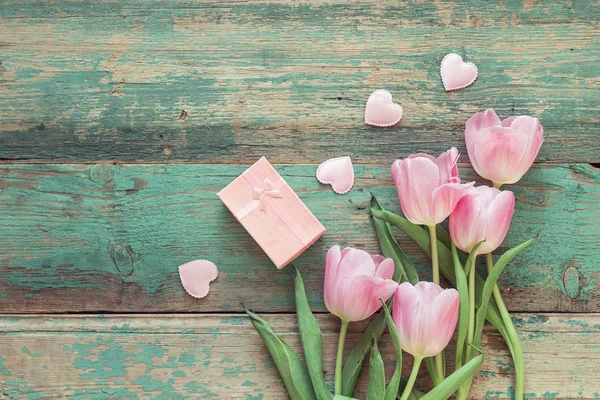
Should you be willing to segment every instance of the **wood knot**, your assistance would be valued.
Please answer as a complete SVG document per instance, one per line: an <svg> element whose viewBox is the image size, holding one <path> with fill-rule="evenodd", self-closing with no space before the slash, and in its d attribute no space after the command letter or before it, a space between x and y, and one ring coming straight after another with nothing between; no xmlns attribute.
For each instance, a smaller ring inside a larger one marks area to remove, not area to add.
<svg viewBox="0 0 600 400"><path fill-rule="evenodd" d="M127 245L116 245L111 248L110 253L111 259L119 273L122 277L132 276L135 274L134 263L135 254L131 246Z"/></svg>
<svg viewBox="0 0 600 400"><path fill-rule="evenodd" d="M575 299L579 296L581 288L579 271L574 266L569 264L569 265L565 270L563 274L563 283L565 292L570 299Z"/></svg>
<svg viewBox="0 0 600 400"><path fill-rule="evenodd" d="M114 169L113 165L109 164L96 164L89 167L89 176L92 181L99 183L105 183L109 182L113 179L114 173Z"/></svg>

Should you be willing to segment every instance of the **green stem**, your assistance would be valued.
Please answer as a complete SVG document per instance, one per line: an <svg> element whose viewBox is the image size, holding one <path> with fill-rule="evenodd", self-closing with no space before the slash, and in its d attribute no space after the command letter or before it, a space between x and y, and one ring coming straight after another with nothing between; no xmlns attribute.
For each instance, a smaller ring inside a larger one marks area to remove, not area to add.
<svg viewBox="0 0 600 400"><path fill-rule="evenodd" d="M495 299L509 337L513 347L513 355L515 367L515 400L522 400L524 395L524 372L525 368L524 361L524 356L520 340L512 322L509 311L508 311L499 291L498 285L495 285L493 289L493 295ZM486 258L488 273L493 267L493 262L492 253L486 254Z"/></svg>
<svg viewBox="0 0 600 400"><path fill-rule="evenodd" d="M468 287L469 297L469 311L468 334L468 343L473 343L474 339L475 317L475 281L476 271L475 269L477 256L475 254L472 258L469 275L469 283ZM466 356L465 363L469 361L472 350L471 346L467 346Z"/></svg>
<svg viewBox="0 0 600 400"><path fill-rule="evenodd" d="M431 255L432 266L433 282L438 285L440 284L440 278L438 256L438 250L436 232L436 225L428 225L430 237Z"/></svg>
<svg viewBox="0 0 600 400"><path fill-rule="evenodd" d="M335 395L342 395L342 380L343 358L344 346L345 338L349 322L342 320L341 325L339 338L338 345L336 362L335 383Z"/></svg>
<svg viewBox="0 0 600 400"><path fill-rule="evenodd" d="M438 285L440 284L439 259L438 254L437 238L436 229L436 225L429 225L430 242L432 266L433 282ZM443 370L443 366L442 353L440 352L439 354L435 355L434 360L436 369L439 377L442 381L445 377L445 373Z"/></svg>
<svg viewBox="0 0 600 400"><path fill-rule="evenodd" d="M414 361L413 367L409 378L405 387L405 389L402 395L400 400L407 400L410 395L412 391L412 389L416 380L417 376L422 360L422 358L415 358Z"/></svg>

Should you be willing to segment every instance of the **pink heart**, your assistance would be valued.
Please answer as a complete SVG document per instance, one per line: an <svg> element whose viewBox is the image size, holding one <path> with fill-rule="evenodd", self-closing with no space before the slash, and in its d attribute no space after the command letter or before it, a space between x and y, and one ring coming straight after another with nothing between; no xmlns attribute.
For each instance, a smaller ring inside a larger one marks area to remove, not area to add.
<svg viewBox="0 0 600 400"><path fill-rule="evenodd" d="M352 162L350 157L343 157L333 158L325 161L319 165L316 174L318 181L324 184L331 184L333 191L338 194L344 194L350 191L354 184L354 171Z"/></svg>
<svg viewBox="0 0 600 400"><path fill-rule="evenodd" d="M441 63L440 70L441 77L445 90L449 91L461 89L471 85L477 78L478 74L478 70L476 65L470 62L464 62L459 54L450 53L445 56Z"/></svg>
<svg viewBox="0 0 600 400"><path fill-rule="evenodd" d="M182 285L188 294L196 298L204 298L209 292L209 284L217 278L218 272L217 266L209 260L194 260L179 266L179 274Z"/></svg>
<svg viewBox="0 0 600 400"><path fill-rule="evenodd" d="M393 103L391 94L386 90L381 89L373 92L370 96L366 104L365 113L365 123L375 126L382 127L388 127L394 125L400 121L403 115L403 109L399 104Z"/></svg>

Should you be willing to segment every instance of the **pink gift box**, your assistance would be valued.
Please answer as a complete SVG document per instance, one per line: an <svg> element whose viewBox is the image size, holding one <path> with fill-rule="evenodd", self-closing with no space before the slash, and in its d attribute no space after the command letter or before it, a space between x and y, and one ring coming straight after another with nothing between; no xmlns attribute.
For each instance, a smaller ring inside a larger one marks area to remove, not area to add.
<svg viewBox="0 0 600 400"><path fill-rule="evenodd" d="M283 268L297 257L323 235L325 229L286 182L277 172L264 156L217 194L220 199L249 233L279 269Z"/></svg>

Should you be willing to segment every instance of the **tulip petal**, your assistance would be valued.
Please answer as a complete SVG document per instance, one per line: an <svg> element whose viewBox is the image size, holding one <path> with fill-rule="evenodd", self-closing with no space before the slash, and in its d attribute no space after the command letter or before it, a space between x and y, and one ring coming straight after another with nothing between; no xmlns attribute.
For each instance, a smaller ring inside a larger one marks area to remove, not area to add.
<svg viewBox="0 0 600 400"><path fill-rule="evenodd" d="M410 312L410 310L415 310L419 301L416 289L409 282L404 282L397 287L392 307L392 316L399 333L401 346L403 350L414 356L418 356L420 352L418 345L412 338L417 336L416 332L418 325L414 318L415 313Z"/></svg>
<svg viewBox="0 0 600 400"><path fill-rule="evenodd" d="M352 282L357 276L368 275L372 277L375 275L376 267L371 255L365 251L353 248L346 248L340 252L341 259L334 276L330 280L325 283L325 291L324 298L327 309L333 314L349 322L356 311L348 310L348 298L349 294L352 290Z"/></svg>
<svg viewBox="0 0 600 400"><path fill-rule="evenodd" d="M493 110L487 110L483 113L477 113L468 120L465 129L465 139L469 156L474 168L479 175L498 184L515 183L524 175L534 162L543 141L543 129L538 119L527 116L510 117L500 122Z"/></svg>
<svg viewBox="0 0 600 400"><path fill-rule="evenodd" d="M430 357L436 355L446 347L456 326L458 318L458 293L455 289L445 290L435 283L427 282L420 282L414 286L409 283L403 283L397 287L393 307L393 319L398 329L402 347L406 351L416 357Z"/></svg>
<svg viewBox="0 0 600 400"><path fill-rule="evenodd" d="M375 272L375 277L381 278L384 279L392 279L394 272L395 269L395 265L393 260L389 258L384 258L377 267L376 274Z"/></svg>
<svg viewBox="0 0 600 400"><path fill-rule="evenodd" d="M434 224L432 213L430 208L433 192L438 186L440 178L439 168L431 159L420 157L421 158L403 159L396 174L395 180L403 212L410 221L416 224Z"/></svg>
<svg viewBox="0 0 600 400"><path fill-rule="evenodd" d="M429 353L425 356L434 356L443 350L448 344L451 339L458 320L459 294L455 289L447 289L440 293L433 302L432 307L432 313L431 317L432 323L430 328L435 331L435 335L432 335L432 339L428 344Z"/></svg>
<svg viewBox="0 0 600 400"><path fill-rule="evenodd" d="M458 168L457 163L459 156L458 150L453 147L447 151L442 153L438 158L434 160L439 169L439 173L440 177L439 182L440 185L448 183L460 183L460 179L458 175Z"/></svg>
<svg viewBox="0 0 600 400"><path fill-rule="evenodd" d="M515 199L514 195L511 191L505 190L498 193L491 201L486 211L485 220L485 224L488 232L486 240L478 250L479 255L492 252L498 248L504 240L509 229L512 217L514 213Z"/></svg>
<svg viewBox="0 0 600 400"><path fill-rule="evenodd" d="M335 245L330 248L327 253L326 257L325 280L326 284L328 280L334 281L337 273L338 267L342 258L342 255L339 246Z"/></svg>
<svg viewBox="0 0 600 400"><path fill-rule="evenodd" d="M333 297L336 291L336 275L341 258L341 254L340 247L336 245L331 247L327 252L324 282L324 299L326 307L331 313L335 314L332 308L335 303L335 299Z"/></svg>
<svg viewBox="0 0 600 400"><path fill-rule="evenodd" d="M381 307L381 300L386 301L393 295L398 285L394 280L386 280L372 276L365 275L361 275L353 278L348 289L345 293L343 308L344 318L348 321L360 321L366 319Z"/></svg>
<svg viewBox="0 0 600 400"><path fill-rule="evenodd" d="M522 171L521 176L524 175L531 166L538 154L543 141L543 129L537 118L533 118L529 116L520 116L513 119L510 126L513 129L519 131L528 138L528 147L524 157L519 164L520 168Z"/></svg>
<svg viewBox="0 0 600 400"><path fill-rule="evenodd" d="M436 188L433 192L432 211L433 223L438 224L445 220L452 212L463 195L465 189L473 185L475 183L471 183L467 185L454 183L448 183Z"/></svg>
<svg viewBox="0 0 600 400"><path fill-rule="evenodd" d="M373 255L371 256L374 262L376 269L378 268L381 263L381 261L382 263L385 259L386 258L380 255Z"/></svg>
<svg viewBox="0 0 600 400"><path fill-rule="evenodd" d="M494 127L479 132L474 144L474 167L481 176L494 182L505 183L518 181L527 169L523 171L520 165L528 153L528 149L529 139L519 131L510 128Z"/></svg>
<svg viewBox="0 0 600 400"><path fill-rule="evenodd" d="M484 224L480 223L482 219L482 208L477 200L477 194L483 186L468 189L467 190L450 216L449 223L449 228L452 239L456 246L465 252L470 253L475 245L482 240L486 240L485 228Z"/></svg>
<svg viewBox="0 0 600 400"><path fill-rule="evenodd" d="M474 114L466 123L465 134L465 139L469 157L472 159L474 155L473 150L475 139L480 131L484 129L496 126L501 126L501 122L494 110L488 109L483 112Z"/></svg>
<svg viewBox="0 0 600 400"><path fill-rule="evenodd" d="M503 241L509 228L511 219L514 212L514 194L509 191L502 191L486 186L478 186L467 191L457 205L450 217L449 226L452 239L456 246L467 252L471 252L478 242L485 241L477 250L477 254L482 254L494 251Z"/></svg>
<svg viewBox="0 0 600 400"><path fill-rule="evenodd" d="M369 253L363 250L351 248L347 251L342 251L342 258L339 265L338 273L336 274L336 278L338 281L351 278L360 275L365 275L374 276L376 269L375 262Z"/></svg>
<svg viewBox="0 0 600 400"><path fill-rule="evenodd" d="M507 118L503 120L502 119L501 126L504 127L510 127L512 123L517 117L518 116L512 116Z"/></svg>

